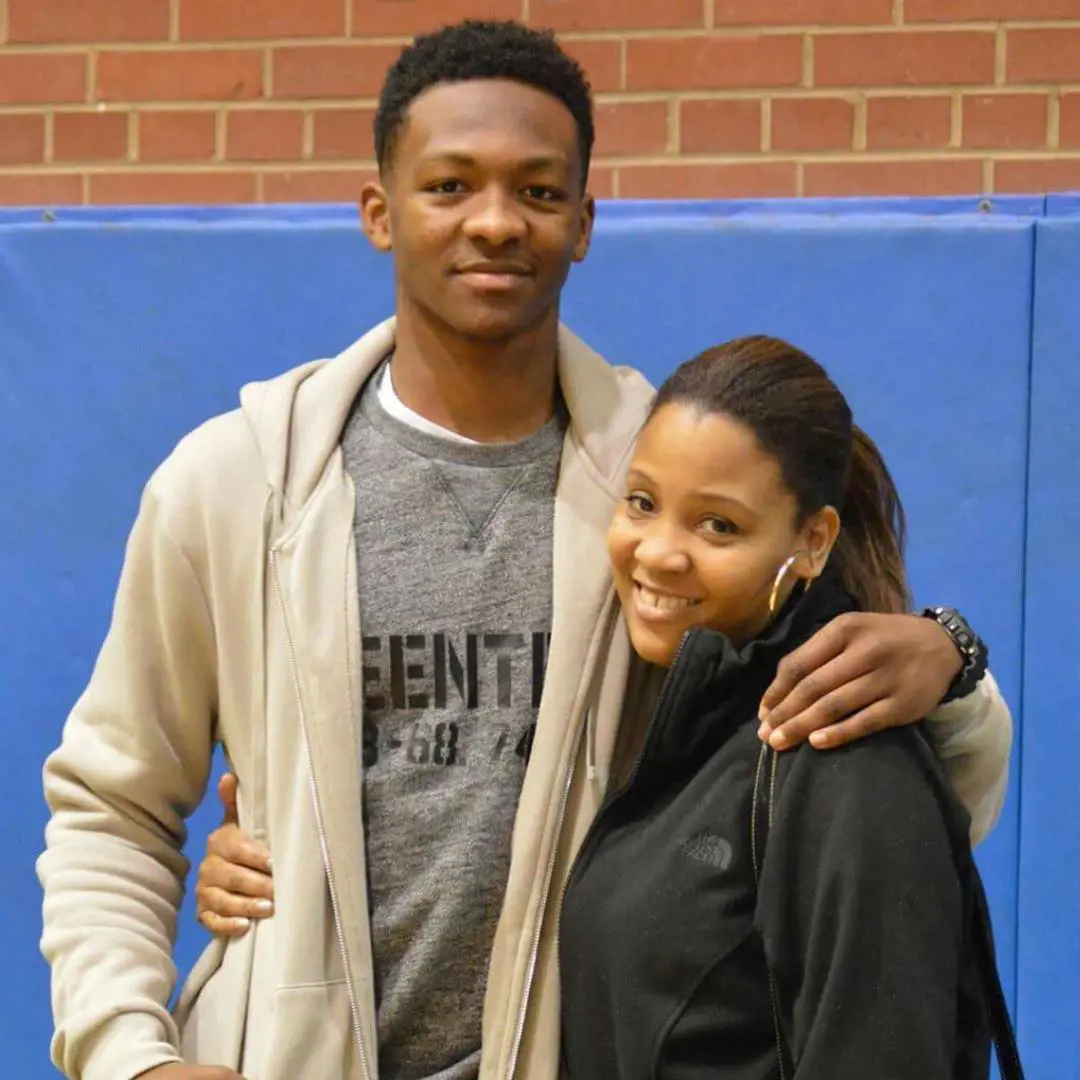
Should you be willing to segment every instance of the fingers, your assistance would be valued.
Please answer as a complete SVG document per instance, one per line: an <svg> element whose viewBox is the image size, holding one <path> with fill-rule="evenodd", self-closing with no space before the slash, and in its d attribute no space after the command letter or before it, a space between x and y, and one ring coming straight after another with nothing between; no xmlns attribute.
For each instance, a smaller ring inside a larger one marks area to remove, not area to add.
<svg viewBox="0 0 1080 1080"><path fill-rule="evenodd" d="M202 863L196 888L197 912L200 923L213 934L232 938L242 936L250 927L252 921L268 918L274 912L272 879L262 874L223 861L212 855Z"/></svg>
<svg viewBox="0 0 1080 1080"><path fill-rule="evenodd" d="M221 826L210 834L207 844L208 859L215 858L223 862L251 869L265 876L272 874L272 863L269 851L264 845L252 840L235 824Z"/></svg>
<svg viewBox="0 0 1080 1080"><path fill-rule="evenodd" d="M775 679L763 696L758 718L772 726L777 726L795 715L801 706L792 706L788 698L805 678L842 654L847 647L852 629L852 616L844 615L832 620L800 647L789 654L780 662Z"/></svg>
<svg viewBox="0 0 1080 1080"><path fill-rule="evenodd" d="M791 696L807 703L795 715L770 731L768 725L763 725L759 733L775 750L783 750L800 744L814 732L836 725L882 699L881 683L874 674L858 676L848 680L844 673L849 668L843 660L838 659L821 671L820 675L812 676L800 683ZM811 681L811 690L804 692L804 683ZM834 675L838 683L832 682Z"/></svg>
<svg viewBox="0 0 1080 1080"><path fill-rule="evenodd" d="M270 900L235 894L214 886L200 887L196 888L199 913L209 913L225 919L254 920L264 919L273 914L273 904Z"/></svg>
<svg viewBox="0 0 1080 1080"><path fill-rule="evenodd" d="M250 920L243 918L235 919L219 916L212 912L200 912L197 919L213 936L235 939L244 936L250 928Z"/></svg>
<svg viewBox="0 0 1080 1080"><path fill-rule="evenodd" d="M241 1075L226 1067L189 1065L176 1062L152 1068L139 1074L136 1080L245 1080Z"/></svg>
<svg viewBox="0 0 1080 1080"><path fill-rule="evenodd" d="M221 776L218 783L218 795L223 807L223 824L234 824L238 823L237 798L238 780L234 773L228 772Z"/></svg>
<svg viewBox="0 0 1080 1080"><path fill-rule="evenodd" d="M217 888L240 896L271 901L274 897L273 878L268 874L214 854L209 854L200 866L196 889Z"/></svg>
<svg viewBox="0 0 1080 1080"><path fill-rule="evenodd" d="M200 1067L190 1075L190 1080L245 1080L242 1076L229 1068L213 1066L214 1067Z"/></svg>
<svg viewBox="0 0 1080 1080"><path fill-rule="evenodd" d="M816 749L825 750L834 749L892 726L891 706L888 699L883 699L860 711L842 722L815 731L809 737L810 744Z"/></svg>
<svg viewBox="0 0 1080 1080"><path fill-rule="evenodd" d="M879 665L875 663L873 650L845 641L846 631L840 626L838 633L822 640L820 648L815 647L816 637L784 658L779 665L773 686L781 685L785 695L761 717L763 727L774 730L783 727L818 703L829 697L828 708L818 709L818 716L824 715L823 724L836 722L884 695L884 677ZM836 699L830 695L869 675L873 677L878 686L867 688L873 696ZM833 651L833 642L842 641L842 648ZM843 707L846 712L836 712ZM769 700L767 695L762 704Z"/></svg>

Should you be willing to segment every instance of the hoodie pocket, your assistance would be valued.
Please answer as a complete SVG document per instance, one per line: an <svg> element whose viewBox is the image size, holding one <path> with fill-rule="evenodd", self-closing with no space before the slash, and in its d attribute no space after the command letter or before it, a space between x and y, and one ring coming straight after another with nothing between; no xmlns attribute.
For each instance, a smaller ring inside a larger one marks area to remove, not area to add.
<svg viewBox="0 0 1080 1080"><path fill-rule="evenodd" d="M280 988L275 992L273 1033L265 1061L255 1063L245 1059L246 1075L267 1080L296 1080L301 1077L359 1079L360 1075L347 984L338 982Z"/></svg>

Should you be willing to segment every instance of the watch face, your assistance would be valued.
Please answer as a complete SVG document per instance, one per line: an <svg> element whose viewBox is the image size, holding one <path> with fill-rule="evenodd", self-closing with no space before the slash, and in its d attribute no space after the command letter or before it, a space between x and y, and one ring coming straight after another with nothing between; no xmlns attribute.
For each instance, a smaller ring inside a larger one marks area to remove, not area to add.
<svg viewBox="0 0 1080 1080"><path fill-rule="evenodd" d="M955 645L967 661L973 661L978 657L980 646L979 640L964 618L956 610L951 608L938 607L929 609L934 618L950 635Z"/></svg>
<svg viewBox="0 0 1080 1080"><path fill-rule="evenodd" d="M941 703L954 700L973 691L987 670L988 664L988 649L963 617L955 609L943 607L932 607L924 610L924 615L935 619L948 633L963 660L962 668Z"/></svg>

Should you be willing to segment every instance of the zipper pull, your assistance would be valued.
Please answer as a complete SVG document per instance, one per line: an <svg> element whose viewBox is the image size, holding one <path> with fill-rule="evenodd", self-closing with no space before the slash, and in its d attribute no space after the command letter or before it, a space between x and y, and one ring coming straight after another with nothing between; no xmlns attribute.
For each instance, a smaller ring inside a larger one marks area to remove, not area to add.
<svg viewBox="0 0 1080 1080"><path fill-rule="evenodd" d="M599 779L599 773L596 761L596 727L595 710L591 707L586 713L586 776L589 783L596 783Z"/></svg>

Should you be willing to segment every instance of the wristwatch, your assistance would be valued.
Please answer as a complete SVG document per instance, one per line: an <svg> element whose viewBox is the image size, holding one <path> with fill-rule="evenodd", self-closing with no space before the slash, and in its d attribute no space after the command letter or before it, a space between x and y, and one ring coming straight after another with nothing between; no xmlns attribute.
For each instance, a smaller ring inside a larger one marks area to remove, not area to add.
<svg viewBox="0 0 1080 1080"><path fill-rule="evenodd" d="M956 609L943 607L928 607L921 614L936 621L948 634L961 656L963 663L961 670L950 685L940 704L945 704L968 695L973 691L988 669L988 648Z"/></svg>

